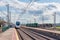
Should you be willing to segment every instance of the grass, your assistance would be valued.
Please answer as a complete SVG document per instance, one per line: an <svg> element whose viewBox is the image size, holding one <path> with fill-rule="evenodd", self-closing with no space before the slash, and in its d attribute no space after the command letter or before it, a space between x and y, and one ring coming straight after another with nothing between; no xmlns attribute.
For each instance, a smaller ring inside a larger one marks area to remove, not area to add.
<svg viewBox="0 0 60 40"><path fill-rule="evenodd" d="M60 26L57 26L56 29L60 31Z"/></svg>
<svg viewBox="0 0 60 40"><path fill-rule="evenodd" d="M51 30L55 30L60 31L60 26L56 26L56 28L53 28L55 27L48 29Z"/></svg>
<svg viewBox="0 0 60 40"><path fill-rule="evenodd" d="M55 27L58 29L60 29L60 27Z"/></svg>

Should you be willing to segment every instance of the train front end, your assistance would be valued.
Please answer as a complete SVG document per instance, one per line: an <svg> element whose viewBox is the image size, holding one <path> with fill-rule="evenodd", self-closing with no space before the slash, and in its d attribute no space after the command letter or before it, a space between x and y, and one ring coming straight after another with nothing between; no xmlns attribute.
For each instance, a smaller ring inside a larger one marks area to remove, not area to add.
<svg viewBox="0 0 60 40"><path fill-rule="evenodd" d="M21 26L19 21L16 22L16 27L14 28L19 29L20 27Z"/></svg>

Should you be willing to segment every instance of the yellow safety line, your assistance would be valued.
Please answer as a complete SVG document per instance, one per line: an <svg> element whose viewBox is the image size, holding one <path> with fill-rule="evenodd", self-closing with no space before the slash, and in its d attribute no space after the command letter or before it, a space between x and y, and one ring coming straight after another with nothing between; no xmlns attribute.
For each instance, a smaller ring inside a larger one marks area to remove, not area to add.
<svg viewBox="0 0 60 40"><path fill-rule="evenodd" d="M17 40L19 40L18 34L15 28L15 32Z"/></svg>

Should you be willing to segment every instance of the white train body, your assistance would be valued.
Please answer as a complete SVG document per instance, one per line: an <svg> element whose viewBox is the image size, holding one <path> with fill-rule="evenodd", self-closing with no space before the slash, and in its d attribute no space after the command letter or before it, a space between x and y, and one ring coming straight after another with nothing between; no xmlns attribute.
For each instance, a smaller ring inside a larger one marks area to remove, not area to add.
<svg viewBox="0 0 60 40"><path fill-rule="evenodd" d="M14 28L18 28L17 29L21 27L19 26L21 26L19 21L16 22L16 27Z"/></svg>

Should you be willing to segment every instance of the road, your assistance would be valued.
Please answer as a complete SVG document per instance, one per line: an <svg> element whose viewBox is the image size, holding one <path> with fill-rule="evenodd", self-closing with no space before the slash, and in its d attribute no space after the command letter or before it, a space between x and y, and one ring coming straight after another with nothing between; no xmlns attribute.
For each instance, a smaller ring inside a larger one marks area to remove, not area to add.
<svg viewBox="0 0 60 40"><path fill-rule="evenodd" d="M39 33L27 28L22 28L22 26L19 30L18 28L17 30L19 37L20 40L57 40L57 39L50 37L43 35Z"/></svg>

